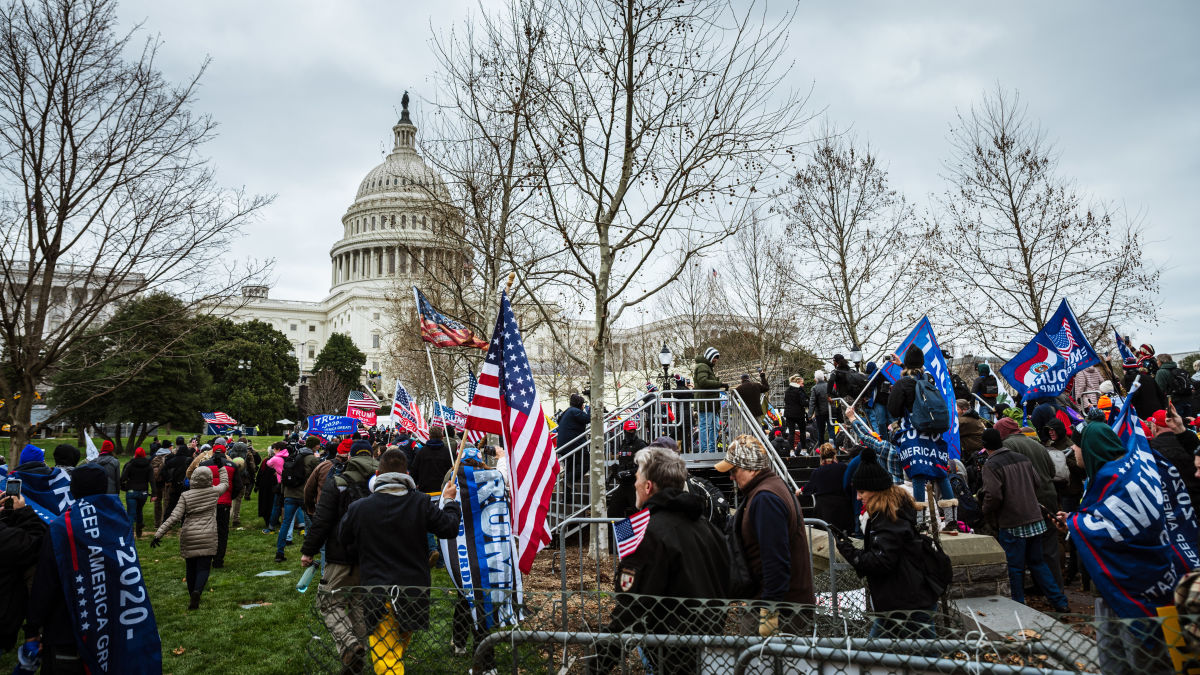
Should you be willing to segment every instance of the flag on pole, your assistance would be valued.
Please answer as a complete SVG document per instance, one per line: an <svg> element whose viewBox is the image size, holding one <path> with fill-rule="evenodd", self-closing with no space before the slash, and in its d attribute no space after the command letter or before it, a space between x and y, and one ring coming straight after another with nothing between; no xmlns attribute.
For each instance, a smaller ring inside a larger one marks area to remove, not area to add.
<svg viewBox="0 0 1200 675"><path fill-rule="evenodd" d="M1114 335L1117 348L1123 362L1130 363L1136 363L1137 359L1133 352L1117 330L1114 327Z"/></svg>
<svg viewBox="0 0 1200 675"><path fill-rule="evenodd" d="M466 440L470 443L477 444L487 436L484 432L471 429L465 429L466 423L466 416L464 416L462 426L455 425L461 433L465 430ZM472 402L474 399L478 384L477 378L473 371L469 367L468 372L467 409L469 410Z"/></svg>
<svg viewBox="0 0 1200 675"><path fill-rule="evenodd" d="M346 404L348 408L356 408L364 410L376 410L382 406L371 394L363 391L354 390L349 392Z"/></svg>
<svg viewBox="0 0 1200 675"><path fill-rule="evenodd" d="M629 517L614 524L614 537L619 558L623 559L637 550L644 536L650 516L649 508L644 508Z"/></svg>
<svg viewBox="0 0 1200 675"><path fill-rule="evenodd" d="M202 417L208 424L217 425L236 425L238 422L227 414L222 412L214 412L212 413L201 413Z"/></svg>
<svg viewBox="0 0 1200 675"><path fill-rule="evenodd" d="M544 416L518 326L506 293L502 293L499 312L486 359L468 415L467 428L500 435L507 449L518 545L520 569L526 574L531 569L535 555L550 541L550 535L546 522L551 495L560 469L549 429Z"/></svg>
<svg viewBox="0 0 1200 675"><path fill-rule="evenodd" d="M89 463L99 457L99 452L90 435L85 428L84 433L86 445L86 458Z"/></svg>
<svg viewBox="0 0 1200 675"><path fill-rule="evenodd" d="M951 459L959 459L961 454L960 425L949 367L927 316L922 318L894 353L902 357L911 345L916 344L924 354L926 372L932 376L949 408L950 416L950 428L940 436L947 443L947 450ZM882 367L883 374L893 385L901 378L901 368L890 361ZM915 435L911 435L908 440L915 440Z"/></svg>
<svg viewBox="0 0 1200 675"><path fill-rule="evenodd" d="M423 340L432 344L436 347L459 346L466 346L487 349L489 344L476 335L461 322L447 316L435 308L415 285L413 290L420 319Z"/></svg>
<svg viewBox="0 0 1200 675"><path fill-rule="evenodd" d="M394 424L418 438L422 442L428 441L428 429L425 425L424 420L419 408L397 378L392 408L392 416Z"/></svg>
<svg viewBox="0 0 1200 675"><path fill-rule="evenodd" d="M1048 322L1020 352L1000 368L1000 372L1018 394L1022 404L1030 400L1057 396L1063 392L1072 375L1099 362L1099 358L1084 335L1068 302L1064 299Z"/></svg>

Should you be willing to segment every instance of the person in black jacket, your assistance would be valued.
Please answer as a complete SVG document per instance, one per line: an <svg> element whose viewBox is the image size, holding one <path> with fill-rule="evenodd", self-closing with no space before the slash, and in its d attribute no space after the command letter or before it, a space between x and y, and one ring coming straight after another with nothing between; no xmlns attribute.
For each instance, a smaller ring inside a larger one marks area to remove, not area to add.
<svg viewBox="0 0 1200 675"><path fill-rule="evenodd" d="M1140 381L1140 385L1137 390L1130 394L1125 402L1126 405L1132 405L1139 418L1147 419L1157 411L1165 409L1167 402L1164 394L1147 368L1140 362L1131 368L1127 364L1123 384L1126 391L1130 391L1135 381Z"/></svg>
<svg viewBox="0 0 1200 675"><path fill-rule="evenodd" d="M364 586L405 587L397 596L370 605L365 618L368 630L376 633L384 623L383 632L401 633L379 643L404 641L404 634L427 628L429 621L431 575L427 557L426 535L431 533L443 539L457 536L461 513L460 503L449 501L440 508L419 491L411 476L406 473L406 461L402 452L394 449L386 451L381 459L372 494L350 504L338 528L338 537L347 554L359 560L359 583ZM453 500L457 493L454 481L448 481L440 494L444 499Z"/></svg>
<svg viewBox="0 0 1200 675"><path fill-rule="evenodd" d="M935 637L932 620L939 597L912 563L916 558L920 542L917 536L915 504L906 490L893 484L890 474L878 463L874 449L867 447L862 451L860 464L851 482L868 515L863 548L858 550L848 538L839 538L836 545L839 552L852 565L859 576L866 578L874 610L889 615L875 619L870 632L870 638L918 639Z"/></svg>
<svg viewBox="0 0 1200 675"><path fill-rule="evenodd" d="M556 430L556 448L560 457L575 450L565 468L570 481L579 481L585 476L589 468L590 453L587 447L588 442L586 435L590 427L590 416L584 409L585 399L581 394L573 393L569 399L569 406L559 417ZM581 441L575 440L582 436L586 437ZM580 450L574 449L581 446Z"/></svg>
<svg viewBox="0 0 1200 675"><path fill-rule="evenodd" d="M454 461L451 450L444 441L444 430L440 427L431 427L429 431L429 439L417 452L409 472L416 483L419 490L426 493L435 493L441 490L443 481L446 474L452 468Z"/></svg>
<svg viewBox="0 0 1200 675"><path fill-rule="evenodd" d="M815 442L819 446L826 441L827 437L832 440L834 433L834 425L829 415L830 407L828 387L824 371L817 370L814 374L815 385L810 389L809 412L814 419L817 438Z"/></svg>
<svg viewBox="0 0 1200 675"><path fill-rule="evenodd" d="M620 560L614 585L617 595L608 630L613 633L636 632L676 634L721 634L726 604L718 600L709 607L681 600L689 598L726 598L730 565L726 547L720 531L701 516L702 502L697 496L682 491L687 477L686 464L678 454L666 448L650 447L637 454L636 486L637 508L648 508L650 515L643 538L636 549ZM698 659L702 651L692 646L648 647L645 654L655 673L688 675L700 671ZM606 673L617 663L621 646L609 643L599 650L591 672Z"/></svg>
<svg viewBox="0 0 1200 675"><path fill-rule="evenodd" d="M636 420L628 419L623 422L623 434L617 450L617 464L610 469L609 484L616 487L608 499L608 513L615 517L626 517L636 512L635 503L634 485L636 470L635 455L649 444L638 435L638 424Z"/></svg>
<svg viewBox="0 0 1200 675"><path fill-rule="evenodd" d="M817 518L846 532L854 530L854 520L853 500L844 487L844 482L847 465L837 461L837 450L829 443L821 447L821 465L815 469L802 489L803 494L813 496L815 503L815 514Z"/></svg>
<svg viewBox="0 0 1200 675"><path fill-rule="evenodd" d="M169 514L173 512L185 488L186 481L190 478L188 474L188 468L192 461L199 442L194 438L189 446L176 444L175 453L164 462L163 471L166 475L166 479L171 485L169 501L164 513Z"/></svg>
<svg viewBox="0 0 1200 675"><path fill-rule="evenodd" d="M44 540L48 541L46 526L27 504L22 496L0 498L0 584L0 652L8 652L15 646L18 631L25 616L29 597L26 574L39 561L39 554ZM56 566L52 556L48 565ZM32 637L27 631L27 637Z"/></svg>
<svg viewBox="0 0 1200 675"><path fill-rule="evenodd" d="M801 453L806 449L806 423L808 398L803 377L796 373L789 378L789 383L784 398L785 437L793 453L798 446ZM796 438L797 432L799 436L798 443Z"/></svg>
<svg viewBox="0 0 1200 675"><path fill-rule="evenodd" d="M1200 503L1200 478L1197 478L1194 463L1197 449L1200 448L1200 437L1187 428L1172 404L1169 410L1161 410L1154 413L1148 420L1153 436L1149 441L1149 445L1177 468L1194 504Z"/></svg>
<svg viewBox="0 0 1200 675"><path fill-rule="evenodd" d="M136 537L141 538L143 533L143 510L149 494L149 488L152 476L152 470L150 462L143 448L139 447L135 451L135 456L123 467L120 478L120 488L126 492L126 509L131 522L134 526Z"/></svg>

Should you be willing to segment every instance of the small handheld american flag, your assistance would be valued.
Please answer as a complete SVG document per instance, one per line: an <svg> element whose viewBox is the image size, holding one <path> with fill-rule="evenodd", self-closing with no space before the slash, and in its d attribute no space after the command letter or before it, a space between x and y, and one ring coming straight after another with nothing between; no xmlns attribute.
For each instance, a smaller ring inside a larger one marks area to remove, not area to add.
<svg viewBox="0 0 1200 675"><path fill-rule="evenodd" d="M649 508L644 508L628 518L614 523L614 537L619 558L623 559L636 551L644 536L650 516Z"/></svg>

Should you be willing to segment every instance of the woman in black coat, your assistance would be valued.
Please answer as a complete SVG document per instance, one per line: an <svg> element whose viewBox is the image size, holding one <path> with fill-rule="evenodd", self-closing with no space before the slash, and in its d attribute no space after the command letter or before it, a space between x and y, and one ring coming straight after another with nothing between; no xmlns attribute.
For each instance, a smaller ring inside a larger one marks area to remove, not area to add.
<svg viewBox="0 0 1200 675"><path fill-rule="evenodd" d="M125 491L126 499L126 510L137 537L141 538L143 529L143 514L144 506L149 496L149 488L153 473L150 461L143 448L139 447L135 449L135 457L126 463L120 475L120 488Z"/></svg>
<svg viewBox="0 0 1200 675"><path fill-rule="evenodd" d="M785 437L793 451L798 446L802 453L806 447L806 424L808 396L804 386L804 380L799 374L789 377L789 385L784 397ZM795 438L796 433L800 434L798 444Z"/></svg>
<svg viewBox="0 0 1200 675"><path fill-rule="evenodd" d="M863 549L856 549L848 538L837 541L837 549L855 569L859 576L866 578L873 610L887 615L875 619L869 636L901 639L934 638L933 617L937 607L938 595L913 563L918 560L921 543L917 535L915 504L906 490L893 484L890 475L877 461L874 449L863 449L861 462L851 482L868 515Z"/></svg>
<svg viewBox="0 0 1200 675"><path fill-rule="evenodd" d="M275 499L275 493L279 483L274 470L265 460L259 466L255 480L255 489L258 493L258 515L264 520L264 533L270 530L271 517Z"/></svg>

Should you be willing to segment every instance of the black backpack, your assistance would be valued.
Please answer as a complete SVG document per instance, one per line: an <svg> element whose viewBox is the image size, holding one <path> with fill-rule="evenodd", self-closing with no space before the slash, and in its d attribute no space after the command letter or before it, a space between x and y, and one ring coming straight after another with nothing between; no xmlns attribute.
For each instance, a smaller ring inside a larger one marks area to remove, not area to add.
<svg viewBox="0 0 1200 675"><path fill-rule="evenodd" d="M1192 381L1184 371L1177 366L1171 370L1171 376L1167 384L1165 394L1172 396L1185 398L1190 397L1193 393Z"/></svg>
<svg viewBox="0 0 1200 675"><path fill-rule="evenodd" d="M913 428L921 434L935 434L947 432L950 427L950 412L947 403L933 380L932 376L924 372L921 377L914 378L914 401L910 417Z"/></svg>
<svg viewBox="0 0 1200 675"><path fill-rule="evenodd" d="M758 593L760 584L751 573L744 551L740 536L740 527L745 509L742 509L736 518L729 519L725 531L725 541L729 558L728 597L734 599L747 599L754 598Z"/></svg>
<svg viewBox="0 0 1200 675"><path fill-rule="evenodd" d="M982 511L977 501L970 491L967 482L961 475L954 473L948 478L955 496L958 501L957 514L958 519L973 530L977 529L982 521Z"/></svg>
<svg viewBox="0 0 1200 675"><path fill-rule="evenodd" d="M863 391L869 379L866 374L856 371L846 371L841 379L844 386L845 391L842 391L843 387L839 385L837 393L840 396L847 399L847 402L851 402Z"/></svg>
<svg viewBox="0 0 1200 675"><path fill-rule="evenodd" d="M339 495L339 517L345 514L350 504L360 499L370 495L367 481L349 481L343 476L338 475L335 479L335 485Z"/></svg>
<svg viewBox="0 0 1200 675"><path fill-rule="evenodd" d="M936 596L940 597L945 593L953 579L953 565L948 555L927 535L918 533L914 541L916 552L910 559L929 588Z"/></svg>
<svg viewBox="0 0 1200 675"><path fill-rule="evenodd" d="M983 398L995 398L998 396L999 390L998 384L995 376L989 375L983 380L981 388Z"/></svg>
<svg viewBox="0 0 1200 675"><path fill-rule="evenodd" d="M289 488L299 488L304 486L307 476L305 469L304 457L299 452L293 451L284 461L281 474L281 481L283 486Z"/></svg>

